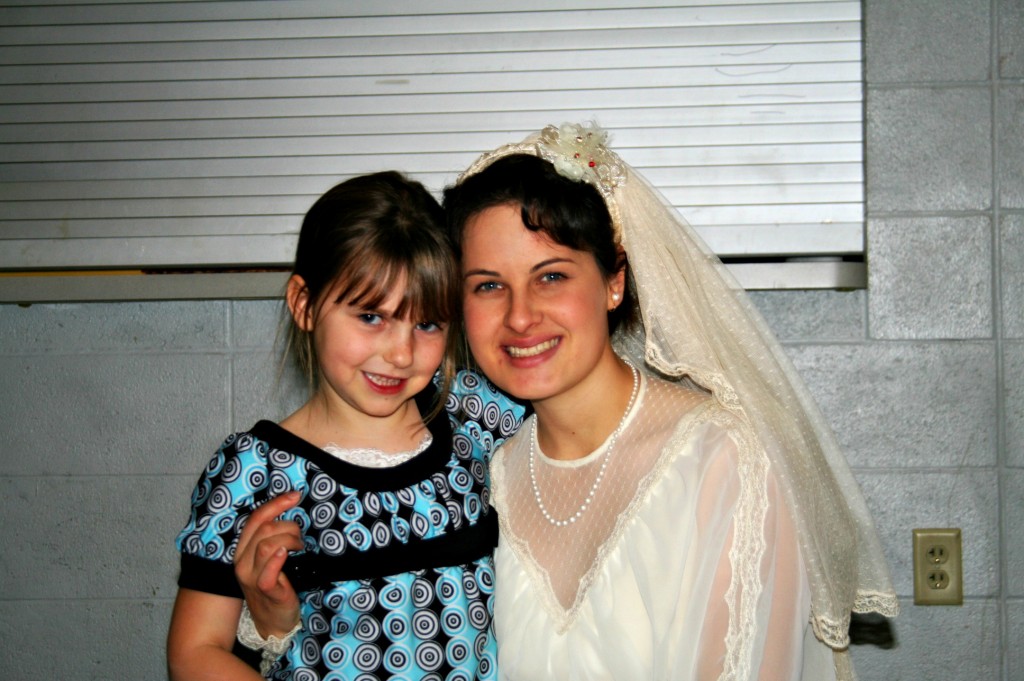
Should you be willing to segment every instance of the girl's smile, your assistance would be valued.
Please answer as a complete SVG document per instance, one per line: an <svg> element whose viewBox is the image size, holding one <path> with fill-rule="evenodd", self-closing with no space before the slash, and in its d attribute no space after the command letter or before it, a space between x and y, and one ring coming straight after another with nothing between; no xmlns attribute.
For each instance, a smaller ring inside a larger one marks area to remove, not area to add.
<svg viewBox="0 0 1024 681"><path fill-rule="evenodd" d="M373 388L382 393L389 394L394 394L400 391L405 381L402 379L364 372L366 378Z"/></svg>

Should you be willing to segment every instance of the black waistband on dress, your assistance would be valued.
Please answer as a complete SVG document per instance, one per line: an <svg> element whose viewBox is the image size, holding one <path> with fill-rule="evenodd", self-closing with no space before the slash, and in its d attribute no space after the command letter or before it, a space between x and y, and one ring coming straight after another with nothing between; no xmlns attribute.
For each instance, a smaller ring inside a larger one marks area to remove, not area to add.
<svg viewBox="0 0 1024 681"><path fill-rule="evenodd" d="M398 543L365 551L352 550L339 556L331 556L320 553L307 553L290 556L285 563L284 571L294 589L298 592L309 591L335 582L378 577L419 570L467 564L491 554L497 545L498 533L497 511L490 507L487 514L481 516L476 524L432 539L412 541L404 544Z"/></svg>

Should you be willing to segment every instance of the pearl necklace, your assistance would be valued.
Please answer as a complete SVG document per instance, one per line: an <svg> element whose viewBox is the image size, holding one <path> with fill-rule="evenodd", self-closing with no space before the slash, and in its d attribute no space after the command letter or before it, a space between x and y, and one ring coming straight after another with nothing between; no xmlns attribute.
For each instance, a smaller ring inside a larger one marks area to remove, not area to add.
<svg viewBox="0 0 1024 681"><path fill-rule="evenodd" d="M528 464L532 488L538 508L549 523L557 527L562 527L576 522L587 510L604 476L612 450L622 430L631 411L638 393L639 383L639 372L631 363L625 362L631 370L633 379L632 391L624 413L618 425L610 437L596 478L583 502L574 515L562 520L555 519L548 511L543 501L537 481L535 469L535 451L537 440L537 419L535 415L531 429L530 444Z"/></svg>

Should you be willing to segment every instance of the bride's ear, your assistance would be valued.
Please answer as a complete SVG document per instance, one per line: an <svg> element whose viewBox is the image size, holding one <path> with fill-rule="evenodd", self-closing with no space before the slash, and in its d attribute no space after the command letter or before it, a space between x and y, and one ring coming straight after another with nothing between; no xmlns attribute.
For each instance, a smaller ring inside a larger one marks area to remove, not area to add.
<svg viewBox="0 0 1024 681"><path fill-rule="evenodd" d="M312 310L310 304L309 290L303 278L299 275L293 273L287 283L285 297L291 315L298 328L305 332L310 332L313 328Z"/></svg>
<svg viewBox="0 0 1024 681"><path fill-rule="evenodd" d="M625 288L626 264L625 255L620 246L618 262L622 265L608 279L608 311L612 310L618 307L622 302Z"/></svg>

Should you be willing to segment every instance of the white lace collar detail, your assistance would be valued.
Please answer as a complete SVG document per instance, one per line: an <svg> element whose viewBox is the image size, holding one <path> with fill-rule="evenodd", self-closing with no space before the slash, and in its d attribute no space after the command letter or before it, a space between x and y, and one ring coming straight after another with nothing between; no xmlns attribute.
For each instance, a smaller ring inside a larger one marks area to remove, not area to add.
<svg viewBox="0 0 1024 681"><path fill-rule="evenodd" d="M427 450L433 441L432 435L427 431L417 448L408 451L392 453L373 448L344 448L334 443L328 443L322 447L324 451L344 462L363 467L372 468L389 468L397 466L408 461Z"/></svg>
<svg viewBox="0 0 1024 681"><path fill-rule="evenodd" d="M537 460L552 467L570 469L584 467L600 459L608 447L612 434L611 432L606 439L594 450L581 458L566 460L551 458L544 454L538 440L535 451ZM629 412L622 421L621 431L627 430L638 413L646 391L647 383L646 375L641 371L639 375L639 387L637 395ZM528 433L529 424L524 423L523 432ZM530 418L536 419L535 413Z"/></svg>

